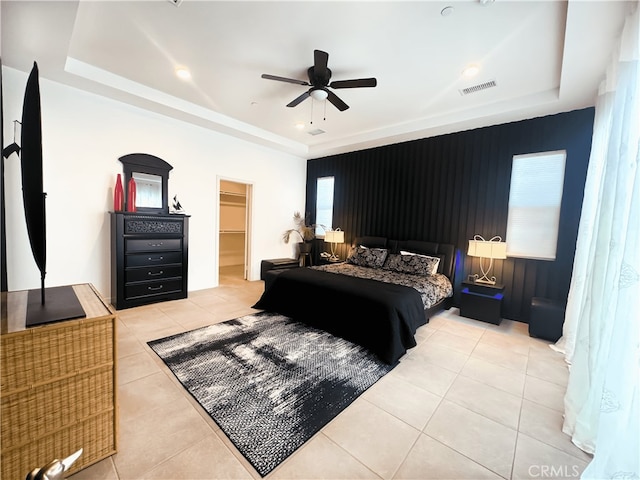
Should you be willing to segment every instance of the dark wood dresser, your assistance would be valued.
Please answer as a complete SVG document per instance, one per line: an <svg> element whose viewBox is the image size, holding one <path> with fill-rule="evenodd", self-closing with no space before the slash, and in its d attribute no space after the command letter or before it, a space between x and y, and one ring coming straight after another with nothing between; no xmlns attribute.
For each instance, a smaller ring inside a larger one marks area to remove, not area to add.
<svg viewBox="0 0 640 480"><path fill-rule="evenodd" d="M188 216L179 214L152 214L121 212L111 213L111 286L112 304L119 310L161 301L181 299L187 297L188 245Z"/></svg>

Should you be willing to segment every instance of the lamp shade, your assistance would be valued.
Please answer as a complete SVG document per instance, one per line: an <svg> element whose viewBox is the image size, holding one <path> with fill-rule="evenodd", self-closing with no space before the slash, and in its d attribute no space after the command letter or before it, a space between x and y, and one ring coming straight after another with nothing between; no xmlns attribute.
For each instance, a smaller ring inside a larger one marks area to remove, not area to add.
<svg viewBox="0 0 640 480"><path fill-rule="evenodd" d="M326 231L325 234L324 241L328 243L344 243L344 232L340 230L329 230L331 231Z"/></svg>
<svg viewBox="0 0 640 480"><path fill-rule="evenodd" d="M310 93L310 96L316 100L321 101L322 101L326 100L328 96L328 92L326 90L319 88L315 88L317 89L313 89Z"/></svg>
<svg viewBox="0 0 640 480"><path fill-rule="evenodd" d="M506 250L507 244L504 242L479 240L473 239L475 240L469 240L469 244L468 255L470 256L495 259L506 259Z"/></svg>

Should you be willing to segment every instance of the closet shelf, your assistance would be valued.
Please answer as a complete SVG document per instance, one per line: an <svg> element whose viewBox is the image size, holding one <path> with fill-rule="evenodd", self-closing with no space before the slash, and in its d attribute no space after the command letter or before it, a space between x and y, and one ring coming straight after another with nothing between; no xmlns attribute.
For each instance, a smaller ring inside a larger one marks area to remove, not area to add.
<svg viewBox="0 0 640 480"><path fill-rule="evenodd" d="M245 205L246 203L246 194L242 193L243 194L232 192L220 191L220 198L221 204L226 203Z"/></svg>
<svg viewBox="0 0 640 480"><path fill-rule="evenodd" d="M232 233L233 234L244 234L245 232L245 230L227 229L221 229L220 232L222 234Z"/></svg>
<svg viewBox="0 0 640 480"><path fill-rule="evenodd" d="M229 191L222 190L221 189L220 194L225 195L240 197L246 197L246 195L245 193L241 193Z"/></svg>

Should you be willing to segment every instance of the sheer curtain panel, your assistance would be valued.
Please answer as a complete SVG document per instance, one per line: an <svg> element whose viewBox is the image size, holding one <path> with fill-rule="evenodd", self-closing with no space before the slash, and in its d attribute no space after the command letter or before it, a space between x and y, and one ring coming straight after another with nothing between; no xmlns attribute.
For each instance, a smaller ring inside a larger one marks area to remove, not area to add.
<svg viewBox="0 0 640 480"><path fill-rule="evenodd" d="M595 456L581 476L586 479L623 478L640 479L640 391L640 183L638 174L640 123L640 39L639 2L635 2L632 13L627 17L618 47L608 68L596 102L593 138L582 209L571 283L562 338L552 347L562 352L571 367L565 400L565 415L563 431L571 436L573 443Z"/></svg>

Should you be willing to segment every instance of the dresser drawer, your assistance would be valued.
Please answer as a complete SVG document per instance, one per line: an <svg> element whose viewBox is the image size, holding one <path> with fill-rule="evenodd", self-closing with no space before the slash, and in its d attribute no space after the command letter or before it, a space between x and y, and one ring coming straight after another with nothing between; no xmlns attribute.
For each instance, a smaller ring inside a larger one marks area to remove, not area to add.
<svg viewBox="0 0 640 480"><path fill-rule="evenodd" d="M125 239L125 253L146 252L180 250L182 249L182 239L178 238L160 239Z"/></svg>
<svg viewBox="0 0 640 480"><path fill-rule="evenodd" d="M125 255L125 267L139 267L156 266L170 264L181 264L182 260L182 252L168 252L164 253L146 253Z"/></svg>
<svg viewBox="0 0 640 480"><path fill-rule="evenodd" d="M145 281L160 280L175 277L180 277L182 274L182 265L163 265L165 266L144 267L132 269L127 269L125 272L125 282L128 283Z"/></svg>
<svg viewBox="0 0 640 480"><path fill-rule="evenodd" d="M160 281L146 282L138 284L126 285L125 288L125 298L129 299L141 297L147 297L157 295L163 295L170 293L181 292L183 287L183 282L181 278L175 278L173 279Z"/></svg>

